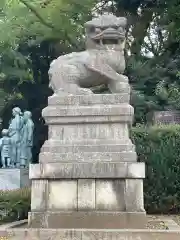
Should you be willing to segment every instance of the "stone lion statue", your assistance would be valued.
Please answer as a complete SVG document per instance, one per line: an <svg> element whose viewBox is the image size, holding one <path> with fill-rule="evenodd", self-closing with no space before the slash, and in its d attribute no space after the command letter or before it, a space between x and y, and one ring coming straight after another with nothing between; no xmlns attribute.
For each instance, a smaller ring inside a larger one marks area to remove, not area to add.
<svg viewBox="0 0 180 240"><path fill-rule="evenodd" d="M128 79L126 76L122 75L125 69L124 51L126 27L127 23L126 18L122 17L117 17L113 15L103 15L85 23L86 35L86 50L82 52L75 52L59 57L51 63L49 71L50 85L55 94L62 95L62 94L69 95L76 95L93 94L91 88L105 84L106 84L112 93L119 93L128 85Z"/></svg>

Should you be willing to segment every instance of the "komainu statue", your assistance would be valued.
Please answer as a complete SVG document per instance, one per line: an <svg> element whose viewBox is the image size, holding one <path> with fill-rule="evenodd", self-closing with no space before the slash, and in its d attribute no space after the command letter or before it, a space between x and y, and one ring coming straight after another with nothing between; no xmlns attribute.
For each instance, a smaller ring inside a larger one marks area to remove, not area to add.
<svg viewBox="0 0 180 240"><path fill-rule="evenodd" d="M127 22L125 18L112 15L103 15L85 23L86 33L86 46L87 50L82 52L75 52L59 57L51 63L49 72L50 82L50 86L56 95L76 95L93 94L91 88L99 86L103 84L108 86L111 93L120 93L124 87L128 85L128 78L121 74L123 74L125 67L124 53L125 41L125 35Z"/></svg>

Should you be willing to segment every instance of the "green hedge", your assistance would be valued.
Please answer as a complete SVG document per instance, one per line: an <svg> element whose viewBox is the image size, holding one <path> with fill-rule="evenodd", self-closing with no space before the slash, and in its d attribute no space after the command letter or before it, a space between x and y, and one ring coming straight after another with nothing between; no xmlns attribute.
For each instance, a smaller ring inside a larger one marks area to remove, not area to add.
<svg viewBox="0 0 180 240"><path fill-rule="evenodd" d="M28 211L30 210L30 197L31 191L30 193L30 188L21 188L23 189L8 191L0 191L0 224L3 223L15 221L20 220L27 219L28 215Z"/></svg>
<svg viewBox="0 0 180 240"><path fill-rule="evenodd" d="M146 163L146 178L144 182L145 208L148 213L174 213L179 212L180 208L180 126L176 125L171 126L166 126L146 128L143 127L133 128L131 132L131 138L136 145L139 161L142 161ZM30 188L25 188L20 190L0 192L0 223L5 222L14 221L27 218L28 212L30 209ZM6 215L4 214L4 210L6 211Z"/></svg>
<svg viewBox="0 0 180 240"><path fill-rule="evenodd" d="M180 208L180 126L176 125L171 125L163 126L156 127L147 128L141 127L132 129L132 141L136 144L136 148L139 160L146 163L146 178L144 182L145 208L148 213L174 213L179 212Z"/></svg>

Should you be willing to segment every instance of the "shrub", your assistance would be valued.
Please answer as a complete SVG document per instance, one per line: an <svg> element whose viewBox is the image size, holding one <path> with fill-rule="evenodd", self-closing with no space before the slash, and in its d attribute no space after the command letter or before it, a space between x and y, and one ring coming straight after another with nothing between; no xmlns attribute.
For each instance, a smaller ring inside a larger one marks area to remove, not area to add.
<svg viewBox="0 0 180 240"><path fill-rule="evenodd" d="M171 125L163 126L163 125L158 127L156 126L149 128L145 128L141 127L132 129L132 140L136 145L136 149L138 156L138 161L145 162L146 166L146 178L144 182L144 186L145 208L148 213L177 213L180 209L180 125Z"/></svg>
<svg viewBox="0 0 180 240"><path fill-rule="evenodd" d="M10 222L20 220L27 219L29 210L30 210L30 188L22 188L22 189L7 191L0 191L0 223Z"/></svg>

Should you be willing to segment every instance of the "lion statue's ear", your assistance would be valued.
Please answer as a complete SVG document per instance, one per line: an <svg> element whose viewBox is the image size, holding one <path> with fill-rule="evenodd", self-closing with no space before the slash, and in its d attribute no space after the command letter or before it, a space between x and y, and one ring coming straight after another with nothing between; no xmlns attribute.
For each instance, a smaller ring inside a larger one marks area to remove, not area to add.
<svg viewBox="0 0 180 240"><path fill-rule="evenodd" d="M120 24L119 25L123 27L126 27L127 25L127 18L123 17L119 17L119 22Z"/></svg>

